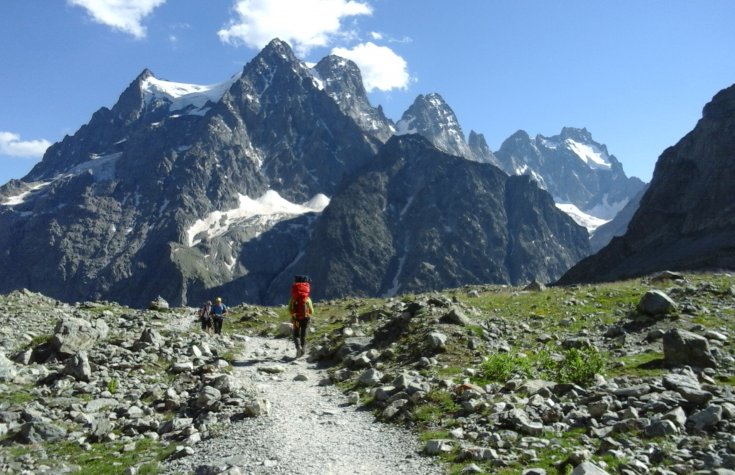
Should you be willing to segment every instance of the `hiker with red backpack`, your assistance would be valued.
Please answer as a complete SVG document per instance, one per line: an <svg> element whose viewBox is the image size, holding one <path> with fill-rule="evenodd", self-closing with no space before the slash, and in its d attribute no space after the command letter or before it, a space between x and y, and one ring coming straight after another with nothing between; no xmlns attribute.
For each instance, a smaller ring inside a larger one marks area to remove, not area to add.
<svg viewBox="0 0 735 475"><path fill-rule="evenodd" d="M289 308L293 330L293 337L296 348L296 358L300 357L304 355L306 350L306 335L309 322L313 312L313 305L310 296L310 280L308 276L296 275L291 288L291 297L289 303Z"/></svg>

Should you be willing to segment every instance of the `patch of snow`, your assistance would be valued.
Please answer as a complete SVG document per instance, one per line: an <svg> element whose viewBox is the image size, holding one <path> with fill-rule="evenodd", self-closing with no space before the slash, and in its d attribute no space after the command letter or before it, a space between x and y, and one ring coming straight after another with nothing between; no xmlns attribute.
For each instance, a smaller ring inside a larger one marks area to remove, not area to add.
<svg viewBox="0 0 735 475"><path fill-rule="evenodd" d="M608 222L610 220L601 219L581 211L576 205L569 203L556 203L556 207L571 217L578 225L585 227L590 235L599 227Z"/></svg>
<svg viewBox="0 0 735 475"><path fill-rule="evenodd" d="M162 100L170 103L169 111L181 110L193 106L194 110L188 113L196 115L204 115L208 109L203 107L209 102L218 102L225 93L240 77L242 73L238 73L226 81L210 85L200 85L174 82L159 79L152 76L144 80L141 85L144 101L149 103Z"/></svg>
<svg viewBox="0 0 735 475"><path fill-rule="evenodd" d="M604 152L594 145L583 144L568 138L565 142L569 149L583 161L588 166L593 169L598 169L607 170L611 169L612 164L608 161L607 156Z"/></svg>
<svg viewBox="0 0 735 475"><path fill-rule="evenodd" d="M410 118L400 120L396 125L395 135L398 136L410 134L417 134L417 129L411 127L416 117L408 117Z"/></svg>
<svg viewBox="0 0 735 475"><path fill-rule="evenodd" d="M14 195L6 198L0 205L9 206L13 206L17 205L22 204L29 195L34 192L50 184L52 182L38 182L30 185L28 189L17 195Z"/></svg>
<svg viewBox="0 0 735 475"><path fill-rule="evenodd" d="M88 172L92 174L96 181L107 180L111 180L115 178L115 165L118 159L122 156L122 152L119 152L107 155L90 154L90 160L78 164L68 171L67 175L79 175Z"/></svg>
<svg viewBox="0 0 735 475"><path fill-rule="evenodd" d="M179 146L177 149L177 152L183 152L187 151L192 148L192 145L187 145L183 146Z"/></svg>
<svg viewBox="0 0 735 475"><path fill-rule="evenodd" d="M204 218L196 221L186 232L188 246L194 246L202 241L194 239L198 235L205 232L208 239L225 234L232 225L249 218L262 218L273 224L279 221L310 212L321 212L329 203L329 198L322 194L318 194L305 203L301 204L292 203L284 199L275 190L269 190L256 200L244 195L239 195L239 207L226 211L214 211Z"/></svg>
<svg viewBox="0 0 735 475"><path fill-rule="evenodd" d="M612 220L627 204L629 200L627 199L612 203L608 202L609 195L605 194L601 203L585 211L587 213L602 219Z"/></svg>

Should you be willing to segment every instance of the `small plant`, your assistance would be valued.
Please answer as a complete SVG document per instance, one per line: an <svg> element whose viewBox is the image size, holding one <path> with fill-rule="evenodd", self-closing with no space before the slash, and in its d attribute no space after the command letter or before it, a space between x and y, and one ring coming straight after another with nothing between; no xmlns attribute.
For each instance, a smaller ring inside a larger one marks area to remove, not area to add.
<svg viewBox="0 0 735 475"><path fill-rule="evenodd" d="M532 362L526 357L503 353L488 356L486 361L481 364L481 375L491 381L504 382L510 379L515 374L525 376L530 376L532 372Z"/></svg>
<svg viewBox="0 0 735 475"><path fill-rule="evenodd" d="M604 354L593 348L583 350L571 348L565 352L563 360L557 363L553 371L556 381L563 383L572 383L584 386L594 381L595 374L602 374L607 366L607 359Z"/></svg>
<svg viewBox="0 0 735 475"><path fill-rule="evenodd" d="M119 387L119 381L118 379L113 377L108 381L107 385L107 389L111 394L115 394L117 391Z"/></svg>

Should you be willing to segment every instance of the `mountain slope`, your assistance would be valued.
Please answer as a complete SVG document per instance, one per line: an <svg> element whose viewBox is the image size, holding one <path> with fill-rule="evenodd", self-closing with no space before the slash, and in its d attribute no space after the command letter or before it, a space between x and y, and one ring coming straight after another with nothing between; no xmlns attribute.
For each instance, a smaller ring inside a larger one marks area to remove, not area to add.
<svg viewBox="0 0 735 475"><path fill-rule="evenodd" d="M417 134L392 138L365 171L335 195L315 226L313 238L293 267L296 271L309 273L314 278L317 298L328 298L346 294L373 296L459 286L470 283L513 283L552 280L588 252L587 232L555 207L549 195L536 187L527 177L509 177L496 167L451 156L437 150ZM275 282L272 300L279 298L274 289L283 288L290 274Z"/></svg>
<svg viewBox="0 0 735 475"><path fill-rule="evenodd" d="M597 254L582 261L564 275L560 282L605 281L640 275L660 270L735 268L735 195L731 192L735 179L735 85L719 92L704 108L702 117L694 129L675 145L664 151L657 162L652 181L624 235L615 239Z"/></svg>

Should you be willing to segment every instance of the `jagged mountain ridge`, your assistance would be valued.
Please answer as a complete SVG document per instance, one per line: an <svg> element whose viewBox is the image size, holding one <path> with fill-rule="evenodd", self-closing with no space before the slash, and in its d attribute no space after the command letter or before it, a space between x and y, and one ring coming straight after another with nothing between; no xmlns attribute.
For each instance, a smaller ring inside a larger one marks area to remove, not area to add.
<svg viewBox="0 0 735 475"><path fill-rule="evenodd" d="M362 179L365 168L371 166L393 124L378 109L370 107L355 65L329 56L313 70L296 58L288 45L275 39L236 75L217 86L192 86L158 79L147 69L134 80L111 109L101 108L78 132L50 148L42 161L25 178L0 188L0 266L11 269L16 261L25 263L15 274L0 276L1 291L25 287L68 301L105 298L133 305L145 304L156 293L177 304L200 301L215 291L236 293L237 300L272 303L283 299L282 287L298 263L308 263L307 273L318 267L314 242L327 239L330 212L318 215L332 196L351 202L340 193ZM472 261L457 259L451 272L437 272L408 285L391 277L389 289L383 284L376 292L451 286L490 275L493 282L554 278L587 250L574 238L549 247L547 234L561 214L532 204L546 197L531 185L503 186L515 190L531 203L525 215L546 246L522 246L515 249L513 264L494 262L495 271L462 271L461 266L477 266ZM422 260L432 252L438 254L426 262L442 262L442 252L454 249L429 218L421 230L438 238L422 247ZM364 292L359 288L326 278L329 295ZM494 219L498 236L518 236L518 229L502 229L496 225L522 226L508 214L504 219ZM442 154L461 174L479 164ZM471 134L472 147L489 157L482 135ZM404 258L405 275L417 275L418 262ZM321 248L321 255L337 254L346 250ZM487 163L484 174L504 174ZM399 263L393 259L383 271L391 273ZM461 242L464 250L471 254L472 241ZM422 147L422 153L435 156L432 147ZM436 197L426 203L436 208L440 200ZM370 279L382 281L388 277L373 274ZM414 169L418 177L431 170ZM488 187L476 187L471 197L477 194ZM483 245L483 252L497 252Z"/></svg>
<svg viewBox="0 0 735 475"><path fill-rule="evenodd" d="M735 269L735 195L731 192L735 179L735 84L717 93L704 108L702 116L693 130L672 147L664 151L657 161L652 180L623 236L615 238L598 253L583 260L567 272L559 282L566 283L616 280L663 270L716 269Z"/></svg>
<svg viewBox="0 0 735 475"><path fill-rule="evenodd" d="M620 163L615 156L609 153L606 146L593 140L591 134L585 129L565 127L558 136L546 137L539 135L532 139L525 131L520 130L507 139L495 154L503 170L510 174L526 174L532 176L540 186L550 192L558 204L572 204L585 213L606 221L611 220L640 190L645 184L637 178L626 176Z"/></svg>

